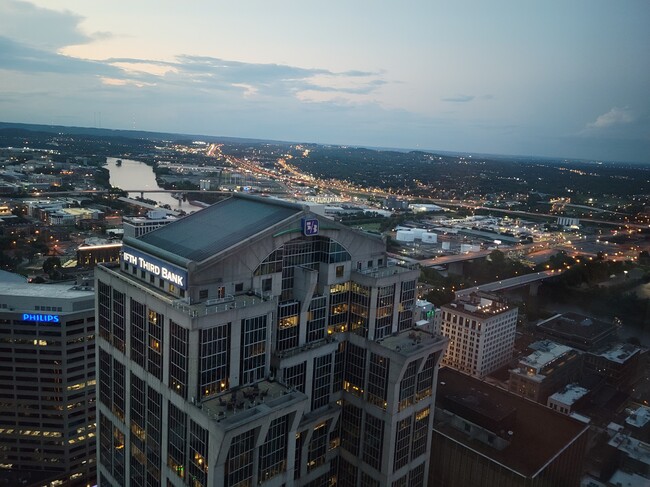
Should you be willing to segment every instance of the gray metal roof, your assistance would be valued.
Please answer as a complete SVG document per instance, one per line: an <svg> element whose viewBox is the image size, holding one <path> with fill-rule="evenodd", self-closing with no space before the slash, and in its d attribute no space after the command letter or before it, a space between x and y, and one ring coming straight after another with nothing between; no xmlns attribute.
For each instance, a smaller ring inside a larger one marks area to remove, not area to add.
<svg viewBox="0 0 650 487"><path fill-rule="evenodd" d="M192 261L200 262L270 227L304 211L302 206L281 201L263 198L234 196L195 213L144 235L137 240Z"/></svg>

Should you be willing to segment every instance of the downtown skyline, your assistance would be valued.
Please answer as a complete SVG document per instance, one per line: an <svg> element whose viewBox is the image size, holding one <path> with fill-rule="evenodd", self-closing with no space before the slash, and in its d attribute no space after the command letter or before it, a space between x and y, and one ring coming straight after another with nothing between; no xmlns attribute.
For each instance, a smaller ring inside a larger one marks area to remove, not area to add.
<svg viewBox="0 0 650 487"><path fill-rule="evenodd" d="M644 61L650 42L646 27L650 6L643 1L621 3L577 1L567 5L555 1L532 6L505 1L484 5L477 2L413 2L406 8L384 2L369 2L314 4L248 2L236 5L201 1L184 10L170 2L83 2L74 0L0 1L0 117L1 121L141 130L378 147L648 162L650 123L650 66Z"/></svg>

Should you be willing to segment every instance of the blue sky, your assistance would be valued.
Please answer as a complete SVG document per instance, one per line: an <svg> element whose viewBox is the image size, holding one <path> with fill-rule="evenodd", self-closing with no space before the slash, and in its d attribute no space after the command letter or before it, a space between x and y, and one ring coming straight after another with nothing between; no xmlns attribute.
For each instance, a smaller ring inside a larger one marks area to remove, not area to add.
<svg viewBox="0 0 650 487"><path fill-rule="evenodd" d="M371 0L317 2L277 0L207 1L123 0L0 0L0 121L88 126L102 127L261 138L293 141L643 162L650 162L650 5L646 0L584 0L533 2L510 0L444 2L435 0L402 2Z"/></svg>

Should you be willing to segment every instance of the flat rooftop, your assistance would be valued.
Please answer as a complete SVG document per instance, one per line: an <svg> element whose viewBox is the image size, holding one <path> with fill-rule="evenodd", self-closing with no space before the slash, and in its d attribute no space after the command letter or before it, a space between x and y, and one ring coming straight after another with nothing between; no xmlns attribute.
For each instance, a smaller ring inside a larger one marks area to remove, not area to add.
<svg viewBox="0 0 650 487"><path fill-rule="evenodd" d="M191 261L200 262L245 240L272 226L303 212L304 208L299 205L276 200L235 195L177 221L164 226L142 236L136 240L158 248Z"/></svg>
<svg viewBox="0 0 650 487"><path fill-rule="evenodd" d="M612 485L622 487L641 487L650 485L650 480L646 477L633 473L625 472L621 470L617 470L612 476L608 482L608 485Z"/></svg>
<svg viewBox="0 0 650 487"><path fill-rule="evenodd" d="M574 350L570 347L546 340L532 343L529 347L535 350L534 352L520 360L520 363L526 366L532 367L538 370L564 355Z"/></svg>
<svg viewBox="0 0 650 487"><path fill-rule="evenodd" d="M197 406L213 419L223 424L226 429L268 414L272 409L283 406L289 403L305 400L306 396L300 392L274 381L264 380L253 385L235 388L217 396L198 402Z"/></svg>
<svg viewBox="0 0 650 487"><path fill-rule="evenodd" d="M502 299L495 295L479 293L466 294L460 295L451 303L442 306L441 308L454 313L462 313L481 318L487 318L504 313L513 309Z"/></svg>
<svg viewBox="0 0 650 487"><path fill-rule="evenodd" d="M0 283L0 296L32 297L35 298L49 298L70 299L94 297L94 290L92 289L66 284L52 284Z"/></svg>
<svg viewBox="0 0 650 487"><path fill-rule="evenodd" d="M445 397L462 395L471 390L480 397L482 402L492 402L504 410L516 409L516 417L512 431L510 444L501 450L497 449L469 436L464 431L460 431L444 421L442 414L434 416L434 430L483 455L498 463L527 476L534 475L573 441L586 432L588 426L574 419L556 412L540 404L527 400L447 367L442 367L439 372L436 400L436 407L443 407L443 401Z"/></svg>
<svg viewBox="0 0 650 487"><path fill-rule="evenodd" d="M572 405L581 398L585 396L589 391L587 389L576 384L569 384L562 389L562 390L555 393L550 396L550 399L560 402L567 405Z"/></svg>
<svg viewBox="0 0 650 487"><path fill-rule="evenodd" d="M650 444L643 442L624 433L620 432L615 435L608 443L611 446L625 453L629 457L638 461L650 467Z"/></svg>
<svg viewBox="0 0 650 487"><path fill-rule="evenodd" d="M429 333L421 330L413 330L408 332L405 331L394 336L388 336L378 341L383 347L396 351L403 355L408 357L415 352L425 348L431 348L432 345L447 340L447 338Z"/></svg>
<svg viewBox="0 0 650 487"><path fill-rule="evenodd" d="M159 216L161 217L137 216L125 216L121 219L125 222L136 224L142 224L162 222L171 222L179 220L178 216L170 215Z"/></svg>
<svg viewBox="0 0 650 487"><path fill-rule="evenodd" d="M600 356L612 362L623 364L641 351L641 349L631 344L618 343L614 345L611 348L592 354Z"/></svg>
<svg viewBox="0 0 650 487"><path fill-rule="evenodd" d="M629 415L625 420L626 423L637 428L641 428L650 422L650 410L647 406L639 405L636 410L631 411Z"/></svg>
<svg viewBox="0 0 650 487"><path fill-rule="evenodd" d="M555 335L565 337L569 339L574 338L588 340L592 341L602 336L606 336L613 332L616 328L614 324L599 320L575 313L569 312L570 313L558 314L536 325L540 331L546 331Z"/></svg>

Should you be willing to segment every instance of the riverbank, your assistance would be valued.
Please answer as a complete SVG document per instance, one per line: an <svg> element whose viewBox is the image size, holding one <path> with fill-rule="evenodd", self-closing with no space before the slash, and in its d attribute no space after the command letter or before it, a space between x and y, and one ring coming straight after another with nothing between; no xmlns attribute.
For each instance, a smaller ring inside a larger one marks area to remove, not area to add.
<svg viewBox="0 0 650 487"><path fill-rule="evenodd" d="M129 198L136 198L142 196L147 199L155 201L160 205L169 205L170 209L174 211L183 211L187 213L196 211L202 208L181 199L177 199L173 197L172 193L167 192L158 185L152 166L140 161L129 159L111 157L107 157L106 167L110 173L109 181L112 187L117 187L128 192ZM121 164L116 163L121 159ZM161 192L156 192L156 190L161 190ZM146 192L141 194L141 190Z"/></svg>

